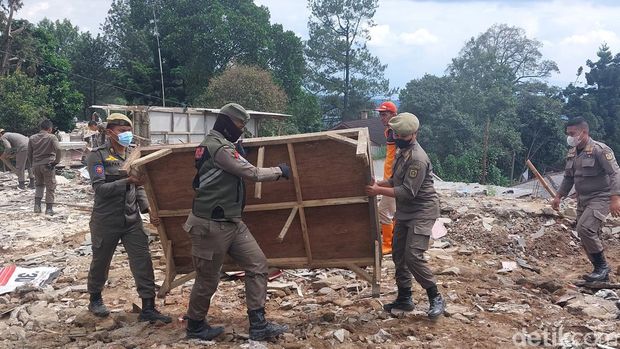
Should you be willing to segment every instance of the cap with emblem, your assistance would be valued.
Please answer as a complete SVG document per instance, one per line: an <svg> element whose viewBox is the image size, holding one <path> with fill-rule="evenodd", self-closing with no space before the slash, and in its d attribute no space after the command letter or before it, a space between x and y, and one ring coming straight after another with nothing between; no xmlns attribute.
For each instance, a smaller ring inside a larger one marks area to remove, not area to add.
<svg viewBox="0 0 620 349"><path fill-rule="evenodd" d="M403 136L409 135L414 133L418 131L419 127L419 120L414 114L405 112L406 113L401 113L394 117L389 121L389 127L397 134Z"/></svg>
<svg viewBox="0 0 620 349"><path fill-rule="evenodd" d="M235 119L244 123L248 123L250 116L245 109L240 105L236 103L230 103L225 105L220 109L219 113L227 116L232 119Z"/></svg>
<svg viewBox="0 0 620 349"><path fill-rule="evenodd" d="M106 128L107 127L115 125L124 126L129 126L133 127L133 123L132 122L126 115L119 113L113 113L108 116L106 120L107 124Z"/></svg>

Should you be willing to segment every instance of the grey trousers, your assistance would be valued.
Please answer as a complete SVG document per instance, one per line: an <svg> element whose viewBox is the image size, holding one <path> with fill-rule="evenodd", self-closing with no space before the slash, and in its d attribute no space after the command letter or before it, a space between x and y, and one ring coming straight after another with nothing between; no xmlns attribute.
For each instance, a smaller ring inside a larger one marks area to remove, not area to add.
<svg viewBox="0 0 620 349"><path fill-rule="evenodd" d="M424 253L429 247L430 237L435 220L428 220L423 220L397 221L394 230L392 250L392 257L396 268L395 275L396 283L399 288L410 288L412 285L412 277L425 289L436 285L436 280L424 257Z"/></svg>
<svg viewBox="0 0 620 349"><path fill-rule="evenodd" d="M28 178L30 179L34 178L33 172L31 168L30 164L28 160L28 150L24 149L16 153L16 173L19 182L25 182L25 172L27 168L28 174Z"/></svg>
<svg viewBox="0 0 620 349"><path fill-rule="evenodd" d="M190 233L192 245L192 253L196 276L190 297L188 315L192 320L202 320L207 315L212 297L216 290L219 283L221 268L226 254L230 255L233 259L245 272L245 283L246 303L249 310L264 308L266 299L268 269L266 257L247 227L243 222L226 222L207 220L202 220L199 224L188 219L184 229Z"/></svg>

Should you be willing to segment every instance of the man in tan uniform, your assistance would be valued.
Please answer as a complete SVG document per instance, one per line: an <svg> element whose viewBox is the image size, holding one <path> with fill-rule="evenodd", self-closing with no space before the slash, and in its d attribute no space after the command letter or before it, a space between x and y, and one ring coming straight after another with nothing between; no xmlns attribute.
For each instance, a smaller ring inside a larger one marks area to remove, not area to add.
<svg viewBox="0 0 620 349"><path fill-rule="evenodd" d="M249 335L251 340L261 340L274 338L287 331L288 327L265 321L265 308L268 268L266 258L256 241L241 218L245 200L244 179L255 181L272 181L290 177L290 167L284 164L269 168L256 168L241 156L233 143L238 140L250 116L243 107L232 102L221 108L214 127L195 151L195 165L198 171L193 184L195 192L192 210L183 228L190 234L192 245L192 254L196 277L191 293L188 312L187 337L209 340L214 338L223 332L223 327L210 327L205 320L210 306L211 299L218 286L222 264L227 253L245 272L246 300L250 325Z"/></svg>
<svg viewBox="0 0 620 349"><path fill-rule="evenodd" d="M53 125L50 120L45 120L40 123L40 132L30 137L28 145L28 158L34 170L36 190L35 191L35 200L34 213L41 213L41 205L44 189L46 196L46 208L45 215L53 215L54 194L56 186L55 167L61 160L61 151L59 142L56 136L52 134Z"/></svg>
<svg viewBox="0 0 620 349"><path fill-rule="evenodd" d="M394 133L394 139L398 149L391 178L374 183L366 188L367 195L382 195L396 198L396 210L392 257L397 271L395 277L398 288L398 295L395 301L384 306L385 311L397 310L410 311L414 308L411 289L412 283L411 276L426 290L430 305L427 314L430 318L435 318L443 314L445 307L444 301L436 285L436 280L423 255L428 248L433 225L439 216L439 200L434 188L434 184L432 176L432 165L426 153L416 141L419 127L419 121L416 116L410 113L401 113L388 122Z"/></svg>
<svg viewBox="0 0 620 349"><path fill-rule="evenodd" d="M171 323L172 319L168 316L161 314L155 307L155 287L153 267L148 244L148 238L144 231L140 213L149 213L149 206L146 194L142 184L142 179L135 176L128 176L120 171L132 150L131 143L133 138L132 129L132 122L125 114L113 113L107 119L107 133L109 142L93 150L87 157L87 167L95 194L93 209L90 222L90 228L92 239L92 259L88 276L88 291L90 295L89 311L97 316L104 317L110 314L103 301L101 293L107 280L111 261L119 241L121 241L128 255L130 269L136 284L137 291L142 301L142 309L139 316L140 321ZM159 224L158 220L152 221L153 225Z"/></svg>
<svg viewBox="0 0 620 349"><path fill-rule="evenodd" d="M571 148L568 152L564 177L556 196L552 202L552 207L558 211L561 199L568 195L574 184L578 196L577 219L576 227L581 243L595 269L590 274L584 275L584 279L589 282L600 281L607 281L610 269L605 259L603 246L599 236L600 230L610 212L615 217L620 216L620 170L612 149L602 143L592 140L589 136L589 126L583 118L576 118L569 121L566 126L567 142Z"/></svg>
<svg viewBox="0 0 620 349"><path fill-rule="evenodd" d="M4 149L0 154L8 156L15 156L16 162L16 174L18 177L18 189L25 189L25 171L27 170L29 179L29 183L28 187L31 189L35 189L34 180L34 176L32 172L31 166L28 160L28 144L29 140L28 137L18 133L7 132L3 129L0 129L0 140Z"/></svg>

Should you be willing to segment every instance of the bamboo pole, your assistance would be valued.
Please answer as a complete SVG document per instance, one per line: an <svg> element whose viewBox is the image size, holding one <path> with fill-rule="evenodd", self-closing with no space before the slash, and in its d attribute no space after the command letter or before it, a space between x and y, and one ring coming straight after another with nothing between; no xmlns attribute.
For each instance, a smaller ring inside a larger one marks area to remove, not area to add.
<svg viewBox="0 0 620 349"><path fill-rule="evenodd" d="M556 192L555 191L547 182L538 171L534 165L533 165L529 159L526 162L526 164L544 188L551 196L551 197L555 197L556 196Z"/></svg>

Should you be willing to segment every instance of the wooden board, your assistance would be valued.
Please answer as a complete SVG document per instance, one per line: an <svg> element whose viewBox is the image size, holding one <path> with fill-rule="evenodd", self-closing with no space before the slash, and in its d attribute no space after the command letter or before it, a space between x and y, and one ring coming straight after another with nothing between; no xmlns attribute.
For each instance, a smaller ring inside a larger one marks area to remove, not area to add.
<svg viewBox="0 0 620 349"><path fill-rule="evenodd" d="M274 182L263 182L258 189L255 183L246 180L246 208L242 217L266 255L271 266L285 268L310 268L337 267L350 269L373 284L373 293L378 296L378 287L381 253L376 247L381 245L375 197L367 197L363 189L372 176L372 161L369 147L367 128L278 137L244 139L244 146L248 152L247 160L254 164L261 161L264 167L274 167L284 162L291 166L293 178ZM136 164L149 176L146 184L153 215L161 218L163 224L158 228L167 261L166 279L158 295L163 296L171 289L192 278L191 242L188 233L181 228L191 210L194 193L191 183L196 172L193 155L196 144L142 148L142 157ZM223 270L240 270L231 259L226 259ZM372 276L362 268L368 266L373 268Z"/></svg>

